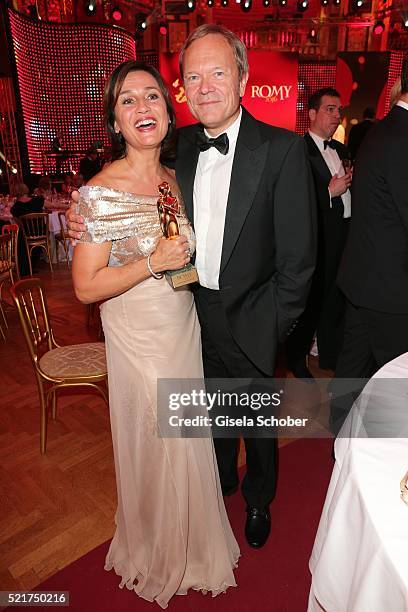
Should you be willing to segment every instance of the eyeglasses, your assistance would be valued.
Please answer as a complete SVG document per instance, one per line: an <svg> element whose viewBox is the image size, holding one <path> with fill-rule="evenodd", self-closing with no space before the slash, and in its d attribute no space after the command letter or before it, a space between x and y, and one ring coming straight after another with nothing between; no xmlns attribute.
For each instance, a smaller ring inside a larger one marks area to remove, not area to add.
<svg viewBox="0 0 408 612"><path fill-rule="evenodd" d="M344 108L342 107L338 107L335 105L325 105L327 106L322 106L320 107L323 111L324 112L329 115L333 115L337 114L338 111L339 115L344 115Z"/></svg>

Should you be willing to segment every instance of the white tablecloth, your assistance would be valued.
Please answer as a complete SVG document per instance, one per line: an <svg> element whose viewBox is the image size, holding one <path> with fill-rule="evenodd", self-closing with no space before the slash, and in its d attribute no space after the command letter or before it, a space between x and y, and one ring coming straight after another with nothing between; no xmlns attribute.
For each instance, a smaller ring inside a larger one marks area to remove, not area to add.
<svg viewBox="0 0 408 612"><path fill-rule="evenodd" d="M408 507L400 498L399 483L408 469L408 438L389 438L339 437L335 444L336 459L310 561L312 580L308 611L313 612L324 610L328 612L399 612L408 611ZM399 379L395 384L391 381L380 381L381 394L384 389L390 391L386 408L390 422L399 418L403 406L408 414L408 352L383 367L367 385L377 384L378 379ZM347 419L343 430L360 428L364 434L364 429L361 425L361 412L354 409ZM369 403L362 410L364 422L364 412L369 413L370 407ZM376 389L374 400L378 399L378 393Z"/></svg>

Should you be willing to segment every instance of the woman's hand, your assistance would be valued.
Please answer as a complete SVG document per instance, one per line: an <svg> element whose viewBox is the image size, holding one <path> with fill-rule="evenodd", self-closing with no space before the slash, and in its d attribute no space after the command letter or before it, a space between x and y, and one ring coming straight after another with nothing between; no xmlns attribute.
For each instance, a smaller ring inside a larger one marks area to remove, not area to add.
<svg viewBox="0 0 408 612"><path fill-rule="evenodd" d="M180 236L173 239L160 238L157 244L156 250L152 254L150 258L150 262L153 272L158 273L170 270L176 270L182 268L190 262L190 251L188 241L185 236Z"/></svg>

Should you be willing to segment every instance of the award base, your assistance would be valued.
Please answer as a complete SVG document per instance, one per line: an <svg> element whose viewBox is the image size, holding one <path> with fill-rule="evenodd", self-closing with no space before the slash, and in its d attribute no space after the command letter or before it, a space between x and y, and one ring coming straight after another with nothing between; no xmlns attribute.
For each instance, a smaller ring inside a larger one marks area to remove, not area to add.
<svg viewBox="0 0 408 612"><path fill-rule="evenodd" d="M191 264L189 264L183 268L176 270L167 271L165 274L166 279L172 288L175 289L182 286L196 282L198 282L198 276L196 268Z"/></svg>

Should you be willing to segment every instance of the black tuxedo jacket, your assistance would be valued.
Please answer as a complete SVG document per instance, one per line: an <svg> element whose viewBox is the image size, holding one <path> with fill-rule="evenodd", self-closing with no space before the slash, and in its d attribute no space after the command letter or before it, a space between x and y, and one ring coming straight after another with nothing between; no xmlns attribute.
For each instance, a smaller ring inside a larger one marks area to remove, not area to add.
<svg viewBox="0 0 408 612"><path fill-rule="evenodd" d="M352 184L353 214L349 235L338 277L339 286L354 305L389 313L408 313L408 111L396 105L383 120L371 129L360 148L357 155Z"/></svg>
<svg viewBox="0 0 408 612"><path fill-rule="evenodd" d="M335 282L345 243L345 225L343 217L344 211L344 205L340 196L330 199L328 188L332 175L319 149L308 132L305 137L312 171L318 210L318 252L315 283L316 288L322 293ZM332 140L340 159L349 158L349 153L346 147L338 141Z"/></svg>
<svg viewBox="0 0 408 612"><path fill-rule="evenodd" d="M330 207L330 199L328 190L328 186L332 177L331 173L319 149L312 138L309 133L306 133L305 138L314 181L318 206L322 213L327 213L338 218L343 218L344 207L340 196L332 198L332 207ZM332 140L336 150L341 160L349 157L348 150L343 144L336 140Z"/></svg>
<svg viewBox="0 0 408 612"><path fill-rule="evenodd" d="M312 180L303 139L294 133L259 122L244 109L234 157L226 214L219 281L220 295L232 335L244 354L262 371L269 375L273 375L278 340L283 339L304 308L315 264L316 240L316 219ZM188 217L193 221L193 188L199 152L195 140L199 124L180 129L176 163L176 176L184 198Z"/></svg>

